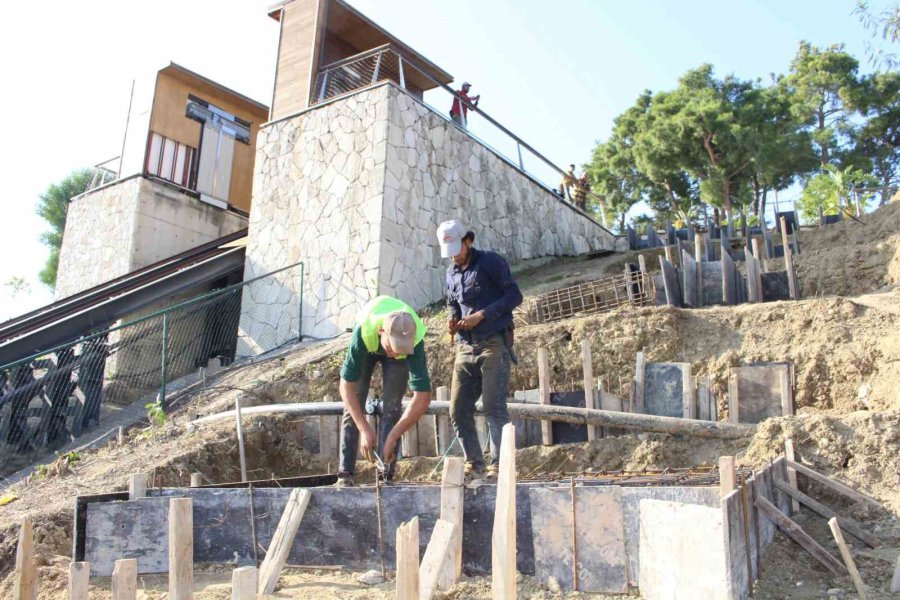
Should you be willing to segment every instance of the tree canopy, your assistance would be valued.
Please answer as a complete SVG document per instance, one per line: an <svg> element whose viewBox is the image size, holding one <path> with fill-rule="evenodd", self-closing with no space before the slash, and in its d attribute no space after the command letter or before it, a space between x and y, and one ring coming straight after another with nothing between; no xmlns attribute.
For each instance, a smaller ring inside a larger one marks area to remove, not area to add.
<svg viewBox="0 0 900 600"><path fill-rule="evenodd" d="M56 284L59 253L62 243L66 220L68 204L71 198L83 193L89 188L93 174L93 170L89 169L76 170L59 182L50 185L44 193L40 195L36 210L37 214L47 221L50 227L50 231L43 232L40 237L41 242L50 248L50 254L44 267L39 274L40 281L52 289Z"/></svg>

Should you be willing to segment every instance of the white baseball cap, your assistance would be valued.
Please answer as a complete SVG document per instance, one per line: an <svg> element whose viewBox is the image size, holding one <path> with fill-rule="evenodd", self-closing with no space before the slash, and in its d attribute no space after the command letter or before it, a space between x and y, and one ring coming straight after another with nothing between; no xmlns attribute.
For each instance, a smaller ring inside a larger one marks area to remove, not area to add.
<svg viewBox="0 0 900 600"><path fill-rule="evenodd" d="M446 258L457 256L461 251L461 243L462 239L466 234L466 230L462 223L457 219L442 222L438 227L437 232L437 236L441 249L441 257Z"/></svg>

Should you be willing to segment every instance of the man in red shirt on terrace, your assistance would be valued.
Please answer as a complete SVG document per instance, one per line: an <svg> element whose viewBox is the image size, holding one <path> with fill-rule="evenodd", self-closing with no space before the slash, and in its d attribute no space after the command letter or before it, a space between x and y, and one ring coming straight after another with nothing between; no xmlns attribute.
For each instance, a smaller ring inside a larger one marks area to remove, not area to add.
<svg viewBox="0 0 900 600"><path fill-rule="evenodd" d="M469 105L476 107L480 99L480 95L471 98L468 93L471 87L471 83L464 82L460 90L456 92L450 112L453 122L464 129L466 128L467 120L467 113Z"/></svg>

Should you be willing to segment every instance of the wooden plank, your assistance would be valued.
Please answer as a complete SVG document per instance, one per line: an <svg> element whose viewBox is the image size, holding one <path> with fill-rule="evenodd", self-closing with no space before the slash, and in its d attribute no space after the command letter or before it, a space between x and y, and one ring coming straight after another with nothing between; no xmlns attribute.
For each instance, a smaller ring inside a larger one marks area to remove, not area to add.
<svg viewBox="0 0 900 600"><path fill-rule="evenodd" d="M116 561L111 580L111 596L112 600L136 600L137 586L137 559L121 559Z"/></svg>
<svg viewBox="0 0 900 600"><path fill-rule="evenodd" d="M129 493L129 500L134 500L140 498L146 497L147 481L147 476L143 473L137 473L130 476L128 491Z"/></svg>
<svg viewBox="0 0 900 600"><path fill-rule="evenodd" d="M840 482L821 474L814 470L800 463L790 460L786 460L786 465L794 469L798 472L837 492L842 494L855 501L869 503L873 506L880 508L880 505L874 500L852 488Z"/></svg>
<svg viewBox="0 0 900 600"><path fill-rule="evenodd" d="M792 502L802 503L821 516L827 519L837 518L841 527L856 538L873 548L877 547L881 544L875 537L864 530L852 520L839 516L835 511L800 491L789 483L776 478L773 480L775 487L791 497Z"/></svg>
<svg viewBox="0 0 900 600"><path fill-rule="evenodd" d="M691 366L688 364L683 367L682 393L683 397L683 418L688 419L697 419L697 413L695 389L695 379L691 374Z"/></svg>
<svg viewBox="0 0 900 600"><path fill-rule="evenodd" d="M721 456L719 460L720 493L723 498L736 489L735 456Z"/></svg>
<svg viewBox="0 0 900 600"><path fill-rule="evenodd" d="M248 482L247 471L246 455L245 451L243 432L241 406L241 395L239 394L235 396L235 408L236 434L238 445L242 482Z"/></svg>
<svg viewBox="0 0 900 600"><path fill-rule="evenodd" d="M723 303L726 305L733 305L737 304L736 272L733 260L728 252L723 250L721 259L722 265L722 275Z"/></svg>
<svg viewBox="0 0 900 600"><path fill-rule="evenodd" d="M39 584L37 566L35 562L34 552L33 527L30 519L25 519L20 527L15 566L15 586L16 600L36 600L38 596Z"/></svg>
<svg viewBox="0 0 900 600"><path fill-rule="evenodd" d="M754 303L758 303L762 302L761 278L757 272L757 266L756 262L748 248L745 248L745 262L747 270L747 275L746 275L748 290L749 302Z"/></svg>
<svg viewBox="0 0 900 600"><path fill-rule="evenodd" d="M699 293L697 279L699 270L695 262L686 249L682 251L681 261L682 259L682 273L683 301L686 306L693 307L700 307L699 297L702 295Z"/></svg>
<svg viewBox="0 0 900 600"><path fill-rule="evenodd" d="M673 250L672 246L666 245L664 249L665 260L670 263L674 263ZM662 261L664 257L660 256L660 261Z"/></svg>
<svg viewBox="0 0 900 600"><path fill-rule="evenodd" d="M633 389L633 411L636 413L644 413L644 391L645 369L645 356L643 351L638 351L636 357L636 365Z"/></svg>
<svg viewBox="0 0 900 600"><path fill-rule="evenodd" d="M257 600L258 569L253 566L238 567L232 571L232 600Z"/></svg>
<svg viewBox="0 0 900 600"><path fill-rule="evenodd" d="M755 500L755 505L786 535L807 551L822 564L836 575L845 577L848 573L841 563L811 537L797 524L783 513L769 501L759 495Z"/></svg>
<svg viewBox="0 0 900 600"><path fill-rule="evenodd" d="M761 272L768 272L767 264L763 256L761 255L760 251L759 238L753 238L751 242L754 257L758 260L761 268Z"/></svg>
<svg viewBox="0 0 900 600"><path fill-rule="evenodd" d="M799 290L793 258L793 253L790 248L786 248L785 253L785 265L788 278L789 294L791 299L795 300L799 299Z"/></svg>
<svg viewBox="0 0 900 600"><path fill-rule="evenodd" d="M540 397L540 404L550 406L550 387L549 356L546 348L538 348L538 370ZM548 421L542 421L541 424L543 446L549 446L553 444L552 431L552 423Z"/></svg>
<svg viewBox="0 0 900 600"><path fill-rule="evenodd" d="M89 588L90 566L90 562L71 562L69 569L69 579L68 586L69 600L89 600Z"/></svg>
<svg viewBox="0 0 900 600"><path fill-rule="evenodd" d="M192 473L190 480L190 487L199 487L203 485L203 477L201 473Z"/></svg>
<svg viewBox="0 0 900 600"><path fill-rule="evenodd" d="M440 456L446 453L454 438L452 431L451 424L449 416L435 415L436 425L437 451ZM436 401L450 402L449 389L445 386L441 386L436 389Z"/></svg>
<svg viewBox="0 0 900 600"><path fill-rule="evenodd" d="M784 369L780 372L781 402L782 416L794 415L792 376L792 365L786 365Z"/></svg>
<svg viewBox="0 0 900 600"><path fill-rule="evenodd" d="M409 521L400 525L396 531L396 578L395 591L397 600L418 600L420 595L419 562L419 520L417 516Z"/></svg>
<svg viewBox="0 0 900 600"><path fill-rule="evenodd" d="M168 525L168 549L169 577L168 581L169 599L174 600L192 600L193 596L193 500L189 498L171 498L169 502Z"/></svg>
<svg viewBox="0 0 900 600"><path fill-rule="evenodd" d="M589 340L586 339L581 342L583 369L583 387L585 394L585 408L593 409L597 408L596 403L596 395L593 388L592 354ZM598 438L598 428L595 424L587 427L588 440L592 441Z"/></svg>
<svg viewBox="0 0 900 600"><path fill-rule="evenodd" d="M258 588L258 594L264 595L273 593L282 569L285 564L296 534L310 499L310 492L306 489L293 489L259 570L260 574Z"/></svg>
<svg viewBox="0 0 900 600"><path fill-rule="evenodd" d="M401 440L402 453L404 457L415 457L419 456L419 446L418 423L414 423L407 431L403 433Z"/></svg>
<svg viewBox="0 0 900 600"><path fill-rule="evenodd" d="M739 402L737 374L734 368L731 369L728 381L728 396L729 422L735 424L739 424Z"/></svg>
<svg viewBox="0 0 900 600"><path fill-rule="evenodd" d="M513 425L508 424L503 427L497 485L495 510L492 535L492 600L515 600L517 596L516 571L516 492L515 429Z"/></svg>
<svg viewBox="0 0 900 600"><path fill-rule="evenodd" d="M447 590L458 581L462 571L462 547L464 498L465 494L464 479L465 460L461 457L448 457L445 461L442 475L440 519L450 522L455 526L452 542L448 550L450 559L441 572L437 584L439 590Z"/></svg>
<svg viewBox="0 0 900 600"><path fill-rule="evenodd" d="M838 548L858 594L860 600L867 600L867 595L865 586L860 576L849 548L843 536L838 519L833 517L829 521L829 525Z"/></svg>
<svg viewBox="0 0 900 600"><path fill-rule="evenodd" d="M431 600L438 588L438 582L442 573L448 565L452 567L450 548L454 542L456 527L452 522L439 518L436 523L419 568L419 584L420 588L419 595L419 600Z"/></svg>
<svg viewBox="0 0 900 600"><path fill-rule="evenodd" d="M793 441L790 437L785 440L785 457L791 461L796 461L795 452ZM796 470L791 467L787 467L787 475L790 486L795 490L799 490L797 480ZM800 503L798 498L792 496L791 503L792 514L799 512L800 508Z"/></svg>

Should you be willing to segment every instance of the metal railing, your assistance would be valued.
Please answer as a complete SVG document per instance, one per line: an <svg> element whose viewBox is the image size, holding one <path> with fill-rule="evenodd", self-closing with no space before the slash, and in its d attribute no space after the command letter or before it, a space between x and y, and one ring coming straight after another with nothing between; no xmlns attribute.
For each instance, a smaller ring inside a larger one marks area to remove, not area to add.
<svg viewBox="0 0 900 600"><path fill-rule="evenodd" d="M574 202L567 189L560 193L560 182L566 179L567 173L554 163L474 104L468 103L452 88L438 80L426 70L418 66L414 60L405 56L389 43L322 67L317 75L312 104L318 104L333 98L388 80L393 82L417 97L434 112L461 129L491 150L510 165L537 181L561 200L575 207ZM449 118L449 109L454 99L458 99L470 111L481 116L493 129L487 132L498 140L492 144L477 136L466 126L455 123ZM449 95L446 110L437 109L424 99L425 92L410 83L408 76L412 73L425 78L433 84L436 92L444 92ZM588 190L586 195L601 204L604 199ZM506 151L499 150L497 145L505 145ZM599 217L605 219L602 210ZM584 211L589 215L594 216L590 211ZM530 164L526 168L526 158Z"/></svg>
<svg viewBox="0 0 900 600"><path fill-rule="evenodd" d="M60 447L75 440L88 430L100 426L115 427L116 415L125 410L139 415L147 411L163 414L168 409L171 393L199 378L199 369L226 366L237 357L238 329L243 295L251 293L256 303L284 304L284 309L298 311L288 332L269 332L272 339L254 339L257 347L274 348L302 338L301 316L304 264L300 262L249 280L216 290L4 365L0 366L0 476L28 465L38 453ZM288 287L299 290L295 300L285 305L282 293ZM297 286L290 285L288 279L299 278Z"/></svg>

